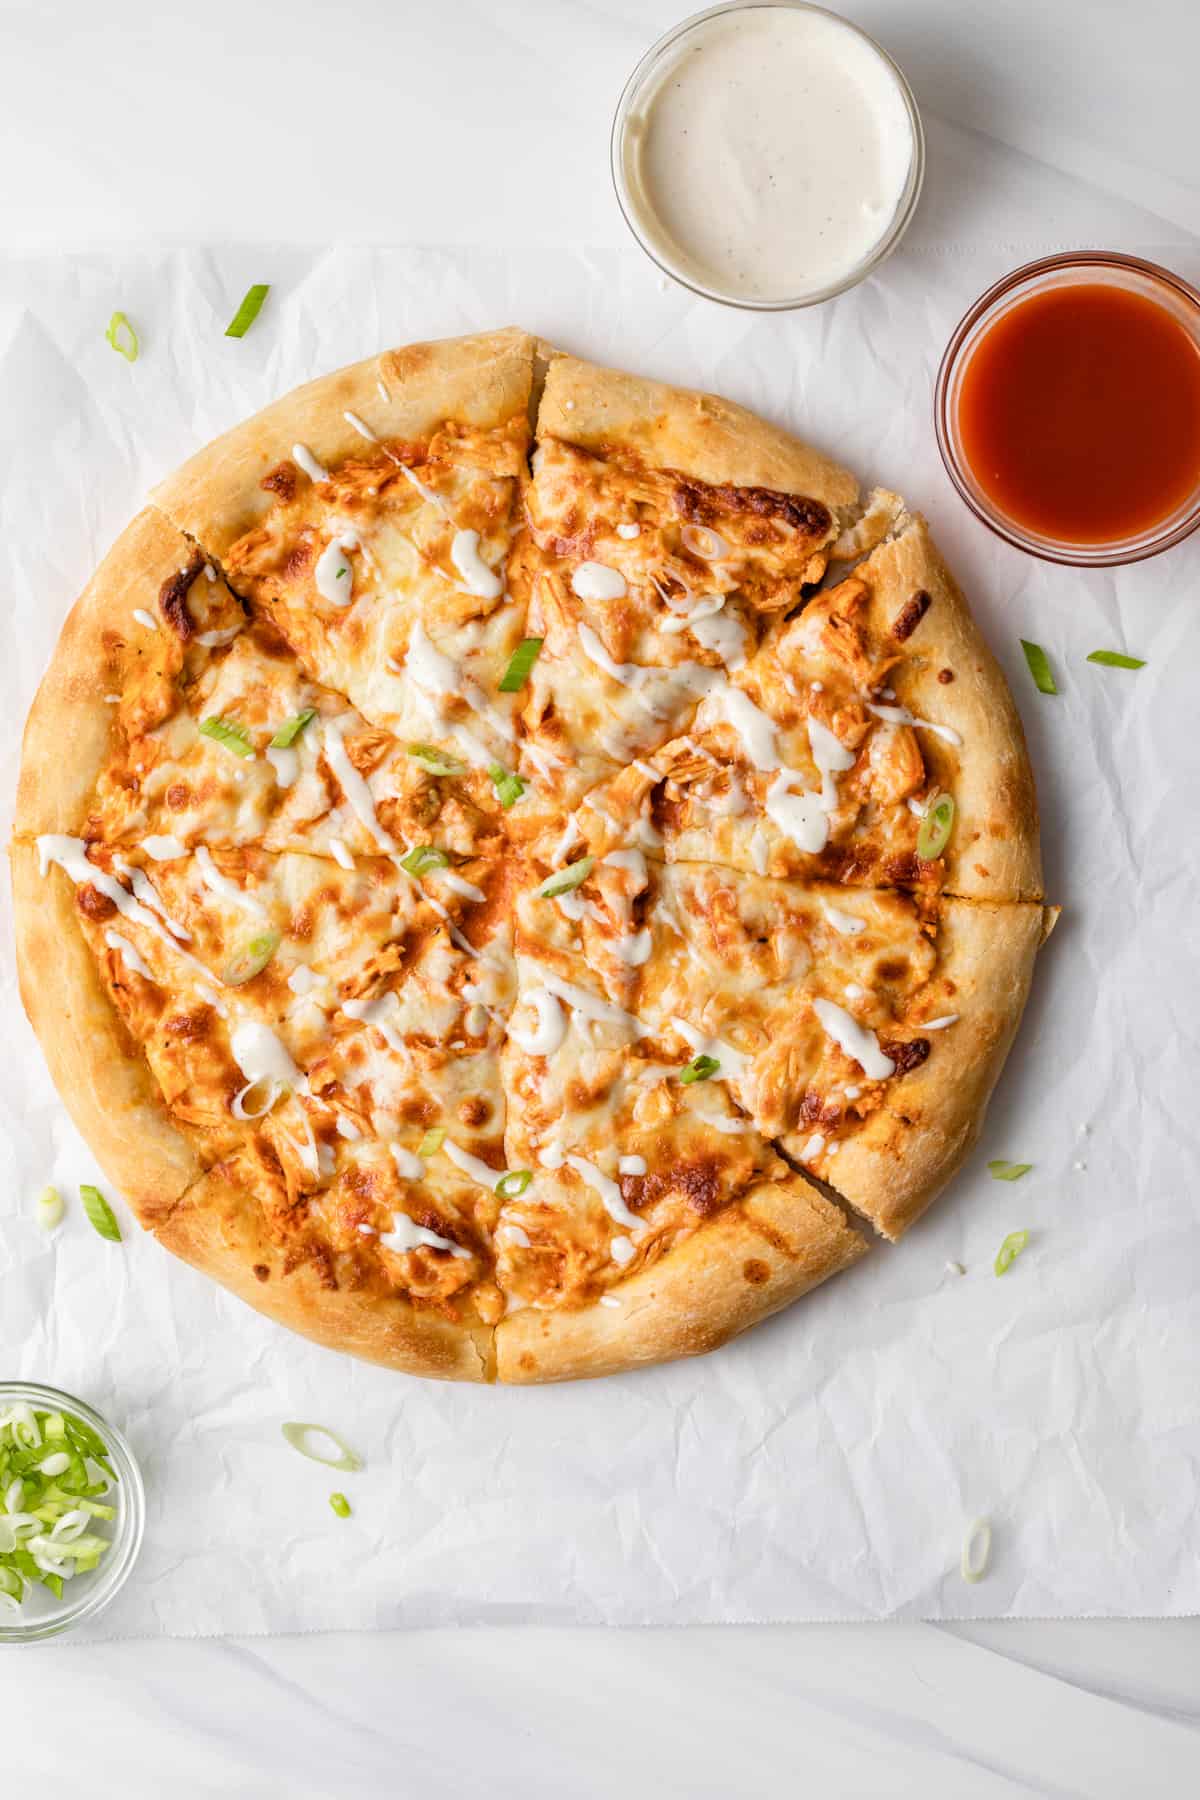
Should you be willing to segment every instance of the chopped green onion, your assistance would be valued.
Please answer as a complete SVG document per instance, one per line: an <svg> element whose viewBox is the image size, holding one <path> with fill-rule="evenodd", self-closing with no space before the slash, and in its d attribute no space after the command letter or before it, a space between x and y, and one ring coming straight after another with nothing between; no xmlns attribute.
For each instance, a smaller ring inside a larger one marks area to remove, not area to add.
<svg viewBox="0 0 1200 1800"><path fill-rule="evenodd" d="M247 291L225 332L226 337L242 338L254 323L270 290L269 284L254 284Z"/></svg>
<svg viewBox="0 0 1200 1800"><path fill-rule="evenodd" d="M41 1191L36 1204L36 1211L38 1222L45 1231L53 1231L61 1223L65 1213L65 1203L59 1191L54 1186L47 1186Z"/></svg>
<svg viewBox="0 0 1200 1800"><path fill-rule="evenodd" d="M407 753L427 772L435 776L458 776L465 773L466 765L456 758L427 744L413 743L408 746Z"/></svg>
<svg viewBox="0 0 1200 1800"><path fill-rule="evenodd" d="M1087 660L1092 663L1104 666L1132 670L1136 670L1145 666L1145 660L1112 651L1098 650L1088 654Z"/></svg>
<svg viewBox="0 0 1200 1800"><path fill-rule="evenodd" d="M316 716L315 708L307 708L285 721L274 734L270 741L270 748L288 748Z"/></svg>
<svg viewBox="0 0 1200 1800"><path fill-rule="evenodd" d="M497 763L490 766L488 772L496 788L498 797L503 808L508 811L526 792L526 782L518 775L507 770L501 765Z"/></svg>
<svg viewBox="0 0 1200 1800"><path fill-rule="evenodd" d="M949 841L955 818L955 803L952 795L941 793L931 802L922 818L917 838L917 855L923 861L934 861L939 857Z"/></svg>
<svg viewBox="0 0 1200 1800"><path fill-rule="evenodd" d="M200 733L214 740L241 758L254 758L255 752L246 728L239 722L214 715L206 718L199 725Z"/></svg>
<svg viewBox="0 0 1200 1800"><path fill-rule="evenodd" d="M303 1455L326 1466L345 1472L355 1472L363 1467L362 1460L336 1432L322 1425L313 1423L289 1422L282 1425L282 1433L289 1444ZM316 1432L328 1438L339 1453L334 1457L322 1454L308 1442L308 1434Z"/></svg>
<svg viewBox="0 0 1200 1800"><path fill-rule="evenodd" d="M1007 1181L1016 1181L1032 1169L1032 1164L1015 1162L1004 1159L993 1159L987 1164L990 1175L995 1179Z"/></svg>
<svg viewBox="0 0 1200 1800"><path fill-rule="evenodd" d="M1048 695L1056 695L1058 691L1046 652L1039 644L1022 639L1020 640L1027 664L1035 684L1039 691Z"/></svg>
<svg viewBox="0 0 1200 1800"><path fill-rule="evenodd" d="M513 655L498 685L500 692L509 693L519 692L524 685L540 652L544 640L538 636L522 639Z"/></svg>
<svg viewBox="0 0 1200 1800"><path fill-rule="evenodd" d="M987 1569L991 1547L991 1527L986 1519L976 1519L969 1527L964 1538L960 1561L960 1571L964 1581L974 1584L981 1580Z"/></svg>
<svg viewBox="0 0 1200 1800"><path fill-rule="evenodd" d="M64 1583L95 1568L111 1547L110 1539L85 1528L93 1521L114 1521L118 1508L98 1502L95 1496L107 1493L116 1479L103 1440L73 1415L39 1410L19 1401L0 1411L0 1597L6 1610L18 1610L34 1582L40 1583L61 1599Z"/></svg>
<svg viewBox="0 0 1200 1800"><path fill-rule="evenodd" d="M132 324L123 312L117 310L111 317L105 336L109 345L131 363L137 360L140 348L138 336Z"/></svg>
<svg viewBox="0 0 1200 1800"><path fill-rule="evenodd" d="M415 878L431 870L447 867L450 860L448 854L442 849L428 845L417 845L400 859L399 866Z"/></svg>
<svg viewBox="0 0 1200 1800"><path fill-rule="evenodd" d="M551 899L568 892L580 886L591 872L595 864L595 856L587 855L554 874L541 884L536 891L536 897Z"/></svg>
<svg viewBox="0 0 1200 1800"><path fill-rule="evenodd" d="M271 930L252 937L233 957L222 975L223 984L227 986L240 986L250 981L263 971L272 959L281 941L280 932Z"/></svg>
<svg viewBox="0 0 1200 1800"><path fill-rule="evenodd" d="M98 1188L91 1185L80 1185L80 1195L84 1212L98 1234L109 1241L122 1242L122 1234L111 1208Z"/></svg>
<svg viewBox="0 0 1200 1800"><path fill-rule="evenodd" d="M495 1184L495 1192L501 1198L506 1200L515 1198L523 1194L532 1182L532 1172L526 1168L505 1173Z"/></svg>
<svg viewBox="0 0 1200 1800"><path fill-rule="evenodd" d="M334 1513L340 1518L347 1518L351 1516L352 1512L351 1506L344 1494L340 1492L335 1492L330 1495L329 1503Z"/></svg>
<svg viewBox="0 0 1200 1800"><path fill-rule="evenodd" d="M708 1079L717 1073L720 1067L719 1059L702 1052L680 1070L680 1081L684 1084L690 1084Z"/></svg>
<svg viewBox="0 0 1200 1800"><path fill-rule="evenodd" d="M1019 1254L1027 1247L1029 1240L1029 1230L1021 1230L1009 1234L1003 1241L994 1263L994 1271L997 1276L1002 1276L1008 1269Z"/></svg>
<svg viewBox="0 0 1200 1800"><path fill-rule="evenodd" d="M437 1153L446 1137L446 1129L438 1127L427 1130L418 1146L418 1155L422 1157L429 1157Z"/></svg>

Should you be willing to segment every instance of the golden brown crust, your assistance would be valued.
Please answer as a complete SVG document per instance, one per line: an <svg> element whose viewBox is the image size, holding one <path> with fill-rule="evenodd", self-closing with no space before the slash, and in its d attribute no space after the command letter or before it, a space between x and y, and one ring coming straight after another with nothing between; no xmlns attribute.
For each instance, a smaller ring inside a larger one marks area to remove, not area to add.
<svg viewBox="0 0 1200 1800"><path fill-rule="evenodd" d="M962 740L961 750L928 731L921 731L921 749L931 780L955 795L957 820L947 855L946 890L953 894L983 899L1040 900L1044 895L1035 786L1020 718L1005 678L920 515L914 515L899 535L879 547L854 573L870 582L872 623L896 633L896 652L906 655L895 678L897 700L917 716L953 730Z"/></svg>
<svg viewBox="0 0 1200 1800"><path fill-rule="evenodd" d="M618 1305L555 1311L526 1309L503 1320L496 1331L497 1378L504 1383L523 1384L593 1377L711 1351L788 1304L865 1254L868 1247L833 1204L797 1176L790 1181L763 1183L739 1205L720 1214L668 1255L621 1285Z"/></svg>
<svg viewBox="0 0 1200 1800"><path fill-rule="evenodd" d="M79 831L99 775L113 751L118 709L105 696L122 694L130 680L152 679L156 672L167 676L179 652L179 641L161 619L158 600L164 584L192 559L194 548L155 507L139 513L113 545L68 616L26 722L14 825L18 835ZM160 621L160 629L152 630L135 621L134 609L141 609Z"/></svg>
<svg viewBox="0 0 1200 1800"><path fill-rule="evenodd" d="M957 1021L940 1033L939 1053L887 1086L885 1102L856 1135L847 1138L828 1167L828 1179L840 1194L889 1238L897 1239L917 1220L953 1176L978 1138L990 1095L999 1076L1026 1003L1036 954L1043 937L1045 914L1041 906L943 900L939 920L939 977L956 991L947 1008L958 1013ZM784 1144L794 1155L800 1144L798 1135Z"/></svg>
<svg viewBox="0 0 1200 1800"><path fill-rule="evenodd" d="M203 543L208 554L222 558L233 543L258 524L273 504L276 494L260 485L269 472L291 458L293 446L300 443L327 469L363 452L368 443L344 415L353 412L380 441L407 443L426 440L446 419L485 429L501 424L526 411L532 386L534 341L526 332L512 329L388 350L297 388L214 441L158 486L151 498L176 524Z"/></svg>
<svg viewBox="0 0 1200 1800"><path fill-rule="evenodd" d="M401 1292L381 1293L378 1287L332 1286L329 1265L307 1261L291 1268L285 1249L272 1239L256 1199L216 1167L194 1185L157 1229L158 1240L176 1256L202 1271L259 1312L320 1344L394 1369L431 1378L482 1382L493 1380L492 1328L477 1321L454 1321L435 1310L416 1307Z"/></svg>
<svg viewBox="0 0 1200 1800"><path fill-rule="evenodd" d="M715 395L683 389L595 365L564 355L550 362L538 417L537 436L553 436L593 451L615 446L631 451L653 467L673 469L706 483L775 490L816 500L830 511L837 526L855 511L859 494L857 480L834 461L748 411Z"/></svg>
<svg viewBox="0 0 1200 1800"><path fill-rule="evenodd" d="M15 842L10 851L21 1000L45 1054L54 1082L75 1123L96 1155L107 1178L122 1191L138 1219L150 1229L160 1222L203 1168L198 1154L173 1124L143 1056L125 1030L102 983L99 967L78 926L73 885L59 868L41 876L35 847Z"/></svg>

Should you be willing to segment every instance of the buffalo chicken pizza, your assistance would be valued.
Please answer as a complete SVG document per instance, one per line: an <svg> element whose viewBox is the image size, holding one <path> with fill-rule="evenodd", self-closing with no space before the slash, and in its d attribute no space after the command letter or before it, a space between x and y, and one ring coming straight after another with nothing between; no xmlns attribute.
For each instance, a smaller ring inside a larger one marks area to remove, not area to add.
<svg viewBox="0 0 1200 1800"><path fill-rule="evenodd" d="M712 1348L909 1227L971 1147L1020 1016L1045 926L1033 782L1013 701L919 515L727 402L586 365L513 331L389 352L296 391L203 451L161 487L115 545L69 618L28 722L13 857L23 994L63 1097L110 1178L161 1242L270 1316L335 1348L431 1377L528 1382L601 1374Z"/></svg>

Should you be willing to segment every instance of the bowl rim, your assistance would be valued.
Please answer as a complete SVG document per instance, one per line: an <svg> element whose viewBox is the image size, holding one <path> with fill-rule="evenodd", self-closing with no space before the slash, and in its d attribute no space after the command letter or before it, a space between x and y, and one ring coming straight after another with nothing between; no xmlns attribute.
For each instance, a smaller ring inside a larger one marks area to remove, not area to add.
<svg viewBox="0 0 1200 1800"><path fill-rule="evenodd" d="M0 1380L0 1405L10 1399L23 1399L39 1409L74 1412L95 1430L110 1448L113 1464L119 1476L120 1511L113 1546L79 1600L44 1618L6 1623L7 1614L0 1617L0 1645L33 1643L56 1637L97 1616L115 1598L125 1583L139 1555L145 1528L145 1490L140 1468L124 1433L79 1396L43 1383L16 1378Z"/></svg>
<svg viewBox="0 0 1200 1800"><path fill-rule="evenodd" d="M1175 546L1200 528L1200 477L1186 514L1160 533L1088 544L1074 544L1029 533L989 503L969 483L965 459L959 454L951 413L951 390L965 348L990 314L998 314L1002 302L1027 283L1034 293L1041 278L1065 271L1123 271L1140 276L1150 285L1168 289L1194 318L1197 347L1200 351L1200 291L1177 273L1149 260L1116 250L1062 251L1031 260L1002 275L973 302L957 323L940 361L933 393L934 427L940 455L953 486L974 516L1003 541L1044 561L1063 566L1090 568L1113 567L1149 559Z"/></svg>
<svg viewBox="0 0 1200 1800"><path fill-rule="evenodd" d="M823 303L859 284L891 254L903 237L916 211L925 180L926 148L923 123L913 90L899 65L876 39L846 15L808 0L727 0L685 18L653 42L638 61L619 94L610 134L610 174L618 208L635 242L665 276L702 298L736 310L760 313L792 311ZM905 185L887 229L868 254L842 278L802 297L755 299L736 296L711 287L681 272L655 247L641 229L628 194L624 171L624 139L630 111L661 58L683 38L715 18L741 11L783 9L808 12L831 18L868 44L891 72L908 115L912 137L912 155Z"/></svg>

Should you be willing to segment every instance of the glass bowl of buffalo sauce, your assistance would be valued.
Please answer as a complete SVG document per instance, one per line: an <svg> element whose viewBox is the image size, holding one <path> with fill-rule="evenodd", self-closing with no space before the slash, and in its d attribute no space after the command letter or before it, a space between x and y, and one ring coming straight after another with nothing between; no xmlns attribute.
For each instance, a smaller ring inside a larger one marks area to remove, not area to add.
<svg viewBox="0 0 1200 1800"><path fill-rule="evenodd" d="M1165 268L1117 253L1078 253L1050 257L1023 266L996 283L964 316L945 351L935 389L935 424L946 469L964 500L991 529L1014 545L1049 560L1080 566L1104 566L1144 559L1177 544L1200 524L1200 292Z"/></svg>

